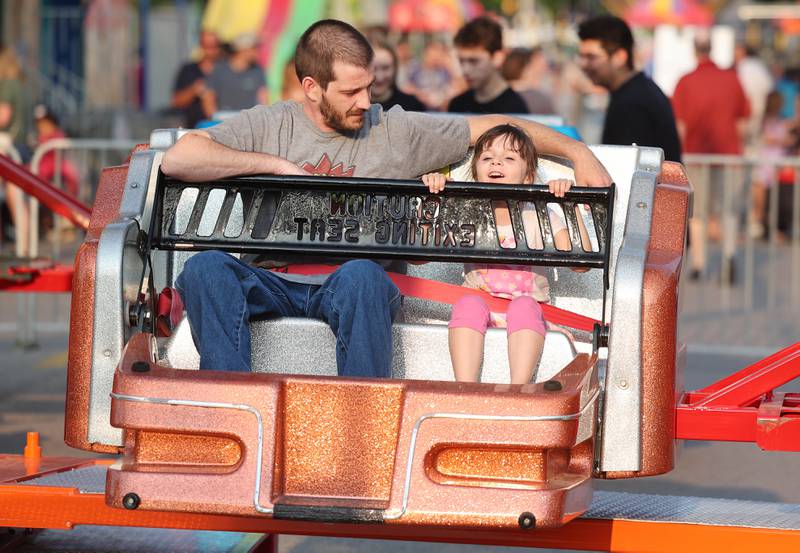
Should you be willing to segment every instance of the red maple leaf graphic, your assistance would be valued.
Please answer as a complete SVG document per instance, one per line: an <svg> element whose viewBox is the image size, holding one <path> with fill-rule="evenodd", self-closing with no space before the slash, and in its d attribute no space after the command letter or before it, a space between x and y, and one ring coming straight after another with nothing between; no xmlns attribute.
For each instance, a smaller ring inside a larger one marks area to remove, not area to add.
<svg viewBox="0 0 800 553"><path fill-rule="evenodd" d="M354 165L345 170L342 161L334 166L327 154L323 154L317 164L313 165L309 162L305 162L302 167L307 171L314 175L334 176L345 177L352 177L356 168Z"/></svg>

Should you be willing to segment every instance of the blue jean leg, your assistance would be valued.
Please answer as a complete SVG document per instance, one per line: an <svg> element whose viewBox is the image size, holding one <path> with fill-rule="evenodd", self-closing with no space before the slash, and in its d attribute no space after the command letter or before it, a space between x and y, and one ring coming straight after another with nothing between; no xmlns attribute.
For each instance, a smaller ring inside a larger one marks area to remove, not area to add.
<svg viewBox="0 0 800 553"><path fill-rule="evenodd" d="M307 316L321 319L328 323L336 335L336 359L339 374L344 376L367 377L391 377L392 355L392 321L400 306L401 300L400 292L378 264L367 260L354 260L347 262L328 278L319 290L311 296L307 311Z"/></svg>
<svg viewBox="0 0 800 553"><path fill-rule="evenodd" d="M288 282L266 270L255 268L225 253L217 251L200 252L189 259L175 283L185 304L193 339L200 354L200 368L210 370L251 371L250 320L272 316L303 316L310 292L318 286Z"/></svg>

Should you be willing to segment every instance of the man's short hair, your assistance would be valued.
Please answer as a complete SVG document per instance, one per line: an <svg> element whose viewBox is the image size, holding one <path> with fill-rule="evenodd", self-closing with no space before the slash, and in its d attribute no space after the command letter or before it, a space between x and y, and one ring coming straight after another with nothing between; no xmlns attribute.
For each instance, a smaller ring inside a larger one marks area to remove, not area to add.
<svg viewBox="0 0 800 553"><path fill-rule="evenodd" d="M581 40L597 40L601 43L602 47L610 56L618 50L623 49L628 54L627 65L628 69L633 69L633 36L630 28L625 21L617 17L611 16L598 16L587 20L579 26L578 35Z"/></svg>
<svg viewBox="0 0 800 553"><path fill-rule="evenodd" d="M508 81L515 81L520 79L525 68L530 62L532 58L532 51L527 48L513 48L506 56L501 69L502 76Z"/></svg>
<svg viewBox="0 0 800 553"><path fill-rule="evenodd" d="M335 78L333 68L334 62L338 61L358 67L368 69L373 61L373 50L364 36L352 26L339 20L328 19L319 21L311 25L301 36L296 49L295 58L296 75L301 82L306 77L312 77L324 90Z"/></svg>
<svg viewBox="0 0 800 553"><path fill-rule="evenodd" d="M479 47L485 49L491 54L503 49L502 36L502 29L499 23L487 17L480 17L470 21L459 29L454 38L454 43L456 47L466 48Z"/></svg>
<svg viewBox="0 0 800 553"><path fill-rule="evenodd" d="M709 55L711 51L712 47L711 42L711 35L707 31L699 30L696 34L694 38L694 47L696 55Z"/></svg>
<svg viewBox="0 0 800 553"><path fill-rule="evenodd" d="M504 78L508 81L515 81L521 78L526 67L535 60L538 56L543 55L543 50L539 45L532 48L514 48L507 54L501 68L501 72Z"/></svg>

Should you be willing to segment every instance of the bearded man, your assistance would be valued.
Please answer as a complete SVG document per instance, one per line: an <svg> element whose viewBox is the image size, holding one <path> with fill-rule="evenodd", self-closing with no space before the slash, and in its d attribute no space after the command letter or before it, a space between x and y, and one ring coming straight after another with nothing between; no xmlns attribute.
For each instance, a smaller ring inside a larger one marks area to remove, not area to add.
<svg viewBox="0 0 800 553"><path fill-rule="evenodd" d="M529 132L541 151L570 158L580 185L607 186L612 182L607 172L586 146L538 124L503 116L451 117L405 112L399 106L384 112L379 104L370 104L373 52L365 37L347 23L325 19L312 25L300 38L295 55L296 72L306 98L301 102L291 101L251 108L213 128L186 134L165 153L161 168L165 174L189 182L207 182L238 175L270 174L289 175L325 174L374 178L411 179L461 160L479 135L495 125L512 122ZM348 260L329 275L288 274L258 268L223 252L209 251L191 256L177 281L200 356L200 369L250 371L250 320L276 316L310 317L326 321L336 335L336 358L339 375L362 377L391 377L391 322L400 305L400 294L379 263L368 260Z"/></svg>

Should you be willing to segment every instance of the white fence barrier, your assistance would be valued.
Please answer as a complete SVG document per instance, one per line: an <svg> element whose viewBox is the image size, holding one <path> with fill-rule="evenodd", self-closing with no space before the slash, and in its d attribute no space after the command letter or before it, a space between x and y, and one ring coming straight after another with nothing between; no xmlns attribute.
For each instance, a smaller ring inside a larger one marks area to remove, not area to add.
<svg viewBox="0 0 800 553"><path fill-rule="evenodd" d="M74 194L80 201L92 206L101 169L125 161L134 147L142 141L105 139L72 139L65 138L51 140L41 145L34 151L30 164L31 172L51 182L54 186ZM40 253L39 218L39 202L31 196L27 203L28 223L17 225L17 240L21 237L26 246L23 251L18 249L18 256L34 258L44 254L57 262L69 263L82 239L82 232L76 232L70 223L57 216L53 217L53 226L48 235L48 250ZM36 345L37 330L43 328L67 328L69 312L69 296L63 295L53 298L46 310L37 305L37 294L22 294L17 324L17 342L24 347L32 347Z"/></svg>
<svg viewBox="0 0 800 553"><path fill-rule="evenodd" d="M740 307L746 310L775 307L789 299L792 306L800 305L800 157L765 158L752 155L739 156L733 155L685 154L683 160L694 189L694 215L690 223L690 245L687 263L690 277L711 278L707 271L707 253L712 240L720 241L722 298L723 307L730 306L734 298L740 298ZM764 302L754 300L754 286L766 286L766 298ZM736 293L738 284L742 285L741 293ZM778 177L782 171L785 175L783 179Z"/></svg>

